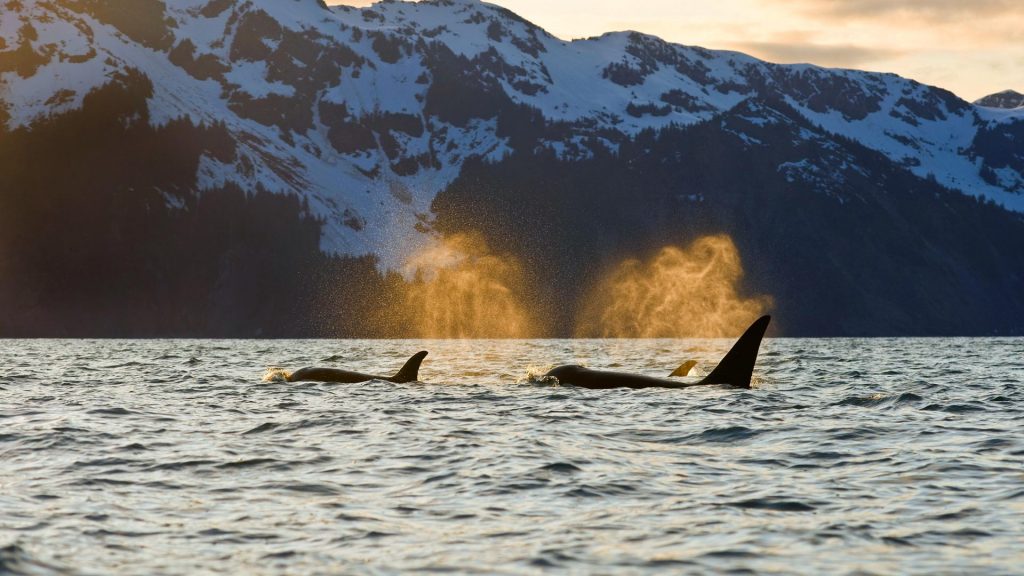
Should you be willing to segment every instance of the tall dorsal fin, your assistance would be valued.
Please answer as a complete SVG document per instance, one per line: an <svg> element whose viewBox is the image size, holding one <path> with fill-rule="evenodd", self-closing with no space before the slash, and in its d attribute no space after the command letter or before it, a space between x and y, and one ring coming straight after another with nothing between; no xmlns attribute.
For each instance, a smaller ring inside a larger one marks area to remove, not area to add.
<svg viewBox="0 0 1024 576"><path fill-rule="evenodd" d="M391 380L396 383L405 383L418 381L418 371L423 360L428 355L428 351L421 351L412 356L401 369Z"/></svg>
<svg viewBox="0 0 1024 576"><path fill-rule="evenodd" d="M700 384L726 384L739 387L749 388L753 370L757 357L761 341L771 320L771 316L764 316L752 324L715 368Z"/></svg>
<svg viewBox="0 0 1024 576"><path fill-rule="evenodd" d="M682 364L674 371L670 375L670 377L683 377L688 376L690 372L698 363L697 361L693 360L688 360Z"/></svg>

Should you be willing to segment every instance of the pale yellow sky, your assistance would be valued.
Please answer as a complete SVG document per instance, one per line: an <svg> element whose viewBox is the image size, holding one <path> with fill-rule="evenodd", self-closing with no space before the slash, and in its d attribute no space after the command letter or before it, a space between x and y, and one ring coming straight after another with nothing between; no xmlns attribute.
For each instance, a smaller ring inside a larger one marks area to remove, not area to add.
<svg viewBox="0 0 1024 576"><path fill-rule="evenodd" d="M891 72L948 89L969 101L1007 88L1024 92L1024 0L507 0L495 2L564 39L594 36L608 31L637 30L662 37L669 41L718 49L738 50L774 62L809 62L821 65ZM333 4L368 5L373 2L330 0Z"/></svg>

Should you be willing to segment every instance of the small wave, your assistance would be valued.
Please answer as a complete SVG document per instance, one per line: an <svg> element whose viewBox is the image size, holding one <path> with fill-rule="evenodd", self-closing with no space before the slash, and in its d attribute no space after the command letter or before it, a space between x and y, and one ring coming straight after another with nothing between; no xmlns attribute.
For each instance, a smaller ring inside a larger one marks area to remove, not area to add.
<svg viewBox="0 0 1024 576"><path fill-rule="evenodd" d="M904 538L895 536L882 536L881 541L887 544L896 546L911 547L915 546L913 542Z"/></svg>
<svg viewBox="0 0 1024 576"><path fill-rule="evenodd" d="M307 494L332 495L338 495L342 493L341 489L335 486L331 486L326 484L302 483L284 484L286 483L276 483L265 486L267 488L276 489Z"/></svg>
<svg viewBox="0 0 1024 576"><path fill-rule="evenodd" d="M941 521L949 521L962 520L978 514L979 510L976 508L969 507L953 512L948 512L935 515L931 517L932 520Z"/></svg>
<svg viewBox="0 0 1024 576"><path fill-rule="evenodd" d="M969 403L963 404L952 404L948 405L938 404L930 404L922 409L926 411L940 411L955 414L957 414L986 411L985 407L977 404Z"/></svg>
<svg viewBox="0 0 1024 576"><path fill-rule="evenodd" d="M711 558L734 559L750 559L757 558L758 554L742 550L733 550L720 550L708 552L702 555L704 557Z"/></svg>
<svg viewBox="0 0 1024 576"><path fill-rule="evenodd" d="M1004 438L991 438L985 440L973 443L973 444L979 452L985 452L1000 451L1015 446L1015 441Z"/></svg>
<svg viewBox="0 0 1024 576"><path fill-rule="evenodd" d="M133 443L120 447L119 450L128 451L136 451L149 450L149 448L142 444L138 443Z"/></svg>
<svg viewBox="0 0 1024 576"><path fill-rule="evenodd" d="M903 403L916 402L924 400L924 398L916 394L907 392L900 395L896 400L897 403Z"/></svg>
<svg viewBox="0 0 1024 576"><path fill-rule="evenodd" d="M262 378L261 377L262 382L269 383L279 383L288 382L291 374L283 369L276 367L268 367L266 372Z"/></svg>
<svg viewBox="0 0 1024 576"><path fill-rule="evenodd" d="M0 548L0 574L15 576L25 575L30 576L65 575L75 574L71 570L54 566L34 558L17 544L13 544Z"/></svg>
<svg viewBox="0 0 1024 576"><path fill-rule="evenodd" d="M553 366L538 367L534 366L527 367L526 375L516 381L516 384L528 384L546 386L558 386L559 382L557 378L545 375L550 371Z"/></svg>
<svg viewBox="0 0 1024 576"><path fill-rule="evenodd" d="M732 426L734 427L718 428L709 429L697 435L697 439L707 442L714 443L724 443L740 441L752 438L760 434L762 432L741 426Z"/></svg>
<svg viewBox="0 0 1024 576"><path fill-rule="evenodd" d="M886 396L882 394L875 394L867 397L853 396L847 397L833 404L835 406L852 406L867 407L880 405L885 401Z"/></svg>
<svg viewBox="0 0 1024 576"><path fill-rule="evenodd" d="M658 569L665 569L689 567L699 566L697 562L690 560L675 558L656 558L646 561L643 566Z"/></svg>
<svg viewBox="0 0 1024 576"><path fill-rule="evenodd" d="M423 480L423 484L430 484L453 478L458 475L454 472L447 472L437 475L431 476Z"/></svg>
<svg viewBox="0 0 1024 576"><path fill-rule="evenodd" d="M206 459L198 459L194 460L185 460L173 462L165 462L153 465L142 469L142 472L147 472L169 470L175 471L201 467L215 464L215 461Z"/></svg>
<svg viewBox="0 0 1024 576"><path fill-rule="evenodd" d="M793 453L787 454L787 457L804 460L824 460L828 461L841 460L851 457L851 454L832 451L812 451L807 453Z"/></svg>
<svg viewBox="0 0 1024 576"><path fill-rule="evenodd" d="M384 532L376 530L369 530L349 536L345 536L334 540L336 542L349 542L363 540L376 540L384 538L400 536L403 534L399 532Z"/></svg>
<svg viewBox="0 0 1024 576"><path fill-rule="evenodd" d="M637 487L628 484L618 483L609 483L599 486L583 484L566 492L566 496L585 498L615 497L633 494L637 492Z"/></svg>
<svg viewBox="0 0 1024 576"><path fill-rule="evenodd" d="M568 462L556 462L541 467L540 469L544 471L565 474L570 474L580 472L582 472L582 469Z"/></svg>
<svg viewBox="0 0 1024 576"><path fill-rule="evenodd" d="M745 509L765 510L783 512L811 512L816 510L815 506L796 500L769 498L758 498L727 503L728 506Z"/></svg>
<svg viewBox="0 0 1024 576"><path fill-rule="evenodd" d="M133 413L125 408L116 407L114 408L102 408L90 410L87 412L88 414L107 415L121 416L122 415L129 415Z"/></svg>
<svg viewBox="0 0 1024 576"><path fill-rule="evenodd" d="M91 530L87 530L82 533L85 535L95 537L109 537L111 536L125 538L142 538L164 534L164 532L156 531L139 531L117 530L113 530L102 528L101 529Z"/></svg>
<svg viewBox="0 0 1024 576"><path fill-rule="evenodd" d="M853 428L838 428L825 431L831 435L831 439L839 441L861 441L877 437L879 436L879 430L872 428L857 427Z"/></svg>
<svg viewBox="0 0 1024 576"><path fill-rule="evenodd" d="M934 534L944 538L948 541L954 539L965 539L969 540L992 537L993 533L988 531L975 528L963 528L958 530L942 533L944 532L932 532L929 534Z"/></svg>
<svg viewBox="0 0 1024 576"><path fill-rule="evenodd" d="M294 557L298 555L298 552L294 550L288 550L284 551L264 554L261 558L270 560L273 559L285 559Z"/></svg>
<svg viewBox="0 0 1024 576"><path fill-rule="evenodd" d="M273 430L279 427L281 425L276 423L271 422L267 422L249 430L243 433L243 435L255 434Z"/></svg>
<svg viewBox="0 0 1024 576"><path fill-rule="evenodd" d="M269 458L254 458L250 459L224 463L218 465L215 467L222 469L241 469L248 468L270 464L275 464L279 461L275 459Z"/></svg>
<svg viewBox="0 0 1024 576"><path fill-rule="evenodd" d="M544 397L545 400L554 401L562 401L571 398L571 396L567 394L561 393L553 393Z"/></svg>
<svg viewBox="0 0 1024 576"><path fill-rule="evenodd" d="M833 404L833 406L879 407L880 406L898 406L923 401L923 397L913 393L906 392L899 395L873 394L869 396L849 396Z"/></svg>
<svg viewBox="0 0 1024 576"><path fill-rule="evenodd" d="M134 461L121 458L111 457L105 457L97 459L84 461L76 461L73 468L91 468L96 467L105 468L109 468L117 466L122 466L134 464Z"/></svg>
<svg viewBox="0 0 1024 576"><path fill-rule="evenodd" d="M128 361L128 362L106 365L102 365L95 368L104 370L108 370L115 369L137 367L148 366L148 364L143 362L137 361Z"/></svg>
<svg viewBox="0 0 1024 576"><path fill-rule="evenodd" d="M1002 497L999 499L1006 500L1020 500L1024 499L1024 490L1020 490L1013 492Z"/></svg>
<svg viewBox="0 0 1024 576"><path fill-rule="evenodd" d="M210 528L208 529L200 530L197 534L204 537L215 537L228 536L236 533L217 528Z"/></svg>

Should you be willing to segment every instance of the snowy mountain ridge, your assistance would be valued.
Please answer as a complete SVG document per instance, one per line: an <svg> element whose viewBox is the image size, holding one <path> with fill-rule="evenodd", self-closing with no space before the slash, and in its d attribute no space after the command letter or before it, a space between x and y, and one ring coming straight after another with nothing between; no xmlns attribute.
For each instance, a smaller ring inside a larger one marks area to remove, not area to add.
<svg viewBox="0 0 1024 576"><path fill-rule="evenodd" d="M761 106L765 102L788 106L813 125L867 147L917 175L970 195L991 199L1014 211L1024 212L1024 109L1004 110L969 104L948 92L888 74L767 63L743 54L677 45L635 32L618 32L583 40L563 41L498 6L473 0L384 1L367 8L327 7L316 0L138 0L127 7L113 0L82 0L57 3L42 0L6 0L0 23L0 118L10 130L31 125L37 118L79 108L88 92L137 70L153 84L148 117L156 125L185 115L198 123L224 123L239 151L229 163L204 155L199 167L196 191L165 191L169 204L180 202L180 195L235 182L244 188L299 195L323 222L322 249L343 254L375 254L391 266L423 239L422 230L430 227L432 199L457 178L468 158L499 161L519 151L548 151L564 159L587 159L600 151L611 151L643 131L713 122L740 109L755 126L787 121ZM831 187L851 165L817 165L800 157L778 165L785 178ZM753 149L764 144L738 130L736 135ZM721 130L736 129L723 119Z"/></svg>
<svg viewBox="0 0 1024 576"><path fill-rule="evenodd" d="M1000 92L989 95L975 101L975 105L984 107L1011 110L1024 107L1024 95L1014 90L1005 90Z"/></svg>

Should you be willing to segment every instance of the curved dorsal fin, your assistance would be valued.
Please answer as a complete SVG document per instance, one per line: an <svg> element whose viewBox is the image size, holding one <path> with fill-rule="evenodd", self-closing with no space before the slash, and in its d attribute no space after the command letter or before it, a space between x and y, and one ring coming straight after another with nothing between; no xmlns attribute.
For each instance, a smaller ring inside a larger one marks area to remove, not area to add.
<svg viewBox="0 0 1024 576"><path fill-rule="evenodd" d="M690 372L698 363L697 361L693 360L688 360L682 364L674 371L670 375L670 377L683 377L688 376Z"/></svg>
<svg viewBox="0 0 1024 576"><path fill-rule="evenodd" d="M421 351L412 356L401 369L391 380L396 383L405 383L418 381L418 371L423 360L428 355L428 351Z"/></svg>
<svg viewBox="0 0 1024 576"><path fill-rule="evenodd" d="M726 384L739 387L749 388L753 370L757 357L761 341L771 320L771 316L763 316L752 324L715 368L700 384Z"/></svg>

